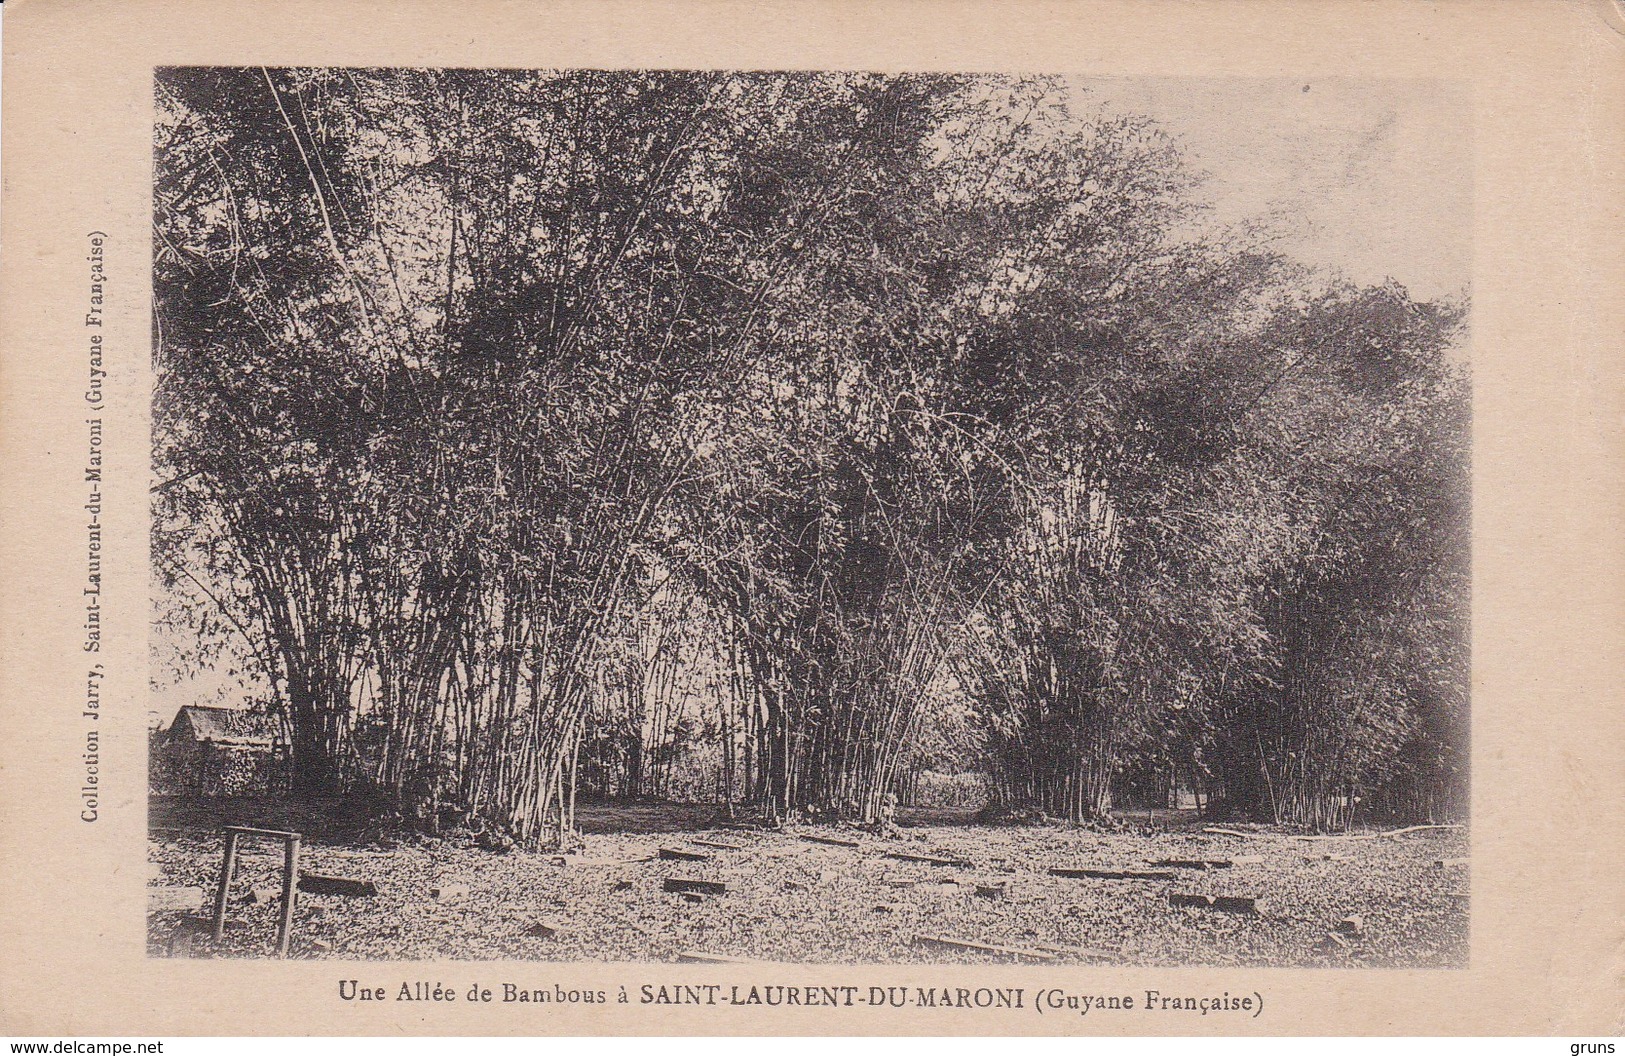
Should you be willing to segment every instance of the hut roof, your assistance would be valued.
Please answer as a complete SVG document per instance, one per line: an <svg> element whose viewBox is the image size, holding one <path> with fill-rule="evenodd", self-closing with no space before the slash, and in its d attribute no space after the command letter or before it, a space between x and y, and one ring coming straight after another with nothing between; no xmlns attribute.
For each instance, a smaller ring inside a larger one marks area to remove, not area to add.
<svg viewBox="0 0 1625 1056"><path fill-rule="evenodd" d="M269 746L281 739L280 724L274 716L238 708L198 706L183 706L177 713L169 729L170 740L180 739L228 744Z"/></svg>

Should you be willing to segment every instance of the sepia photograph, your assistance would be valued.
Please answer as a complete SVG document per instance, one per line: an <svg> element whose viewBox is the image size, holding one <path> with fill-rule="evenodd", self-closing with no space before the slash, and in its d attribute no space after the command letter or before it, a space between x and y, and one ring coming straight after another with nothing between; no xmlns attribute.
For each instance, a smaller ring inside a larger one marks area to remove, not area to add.
<svg viewBox="0 0 1625 1056"><path fill-rule="evenodd" d="M514 1048L545 1038L1051 1037L1113 1039L1546 1038L1557 1054L1619 1035L1625 724L1625 239L1625 8L1609 0L774 0L17 0L0 11L0 448L0 1034L39 1051L156 1053L311 1038L408 1049L459 1036Z"/></svg>
<svg viewBox="0 0 1625 1056"><path fill-rule="evenodd" d="M1473 152L1471 99L1458 82L1398 78L1126 77L836 70L167 66L152 72L151 595L147 700L147 956L157 958L1462 969L1469 967Z"/></svg>

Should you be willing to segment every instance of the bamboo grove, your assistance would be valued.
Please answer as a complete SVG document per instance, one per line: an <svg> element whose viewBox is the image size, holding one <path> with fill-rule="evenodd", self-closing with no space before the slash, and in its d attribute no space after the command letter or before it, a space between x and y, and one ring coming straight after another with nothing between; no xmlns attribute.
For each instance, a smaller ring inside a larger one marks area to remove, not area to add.
<svg viewBox="0 0 1625 1056"><path fill-rule="evenodd" d="M1149 120L1108 116L1063 82L991 76L175 68L155 77L154 557L163 619L193 637L190 664L239 664L242 681L286 722L300 794L382 793L466 813L532 847L569 839L577 793L703 798L768 812L873 820L925 765L980 772L996 807L1086 821L1110 810L1116 790L1177 779L1206 791L1209 808L1320 828L1347 823L1358 802L1400 815L1459 810L1466 764L1468 411L1459 303L1420 303L1396 285L1360 288L1279 257L1264 230L1213 232L1180 149Z"/></svg>

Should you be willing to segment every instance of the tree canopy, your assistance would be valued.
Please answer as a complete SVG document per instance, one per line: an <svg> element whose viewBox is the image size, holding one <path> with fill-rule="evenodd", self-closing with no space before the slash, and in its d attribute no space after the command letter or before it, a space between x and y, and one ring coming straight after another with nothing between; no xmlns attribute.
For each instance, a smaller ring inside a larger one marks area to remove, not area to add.
<svg viewBox="0 0 1625 1056"><path fill-rule="evenodd" d="M1346 822L1357 797L1399 813L1455 808L1465 770L1468 394L1458 357L1463 305L1416 302L1397 284L1362 289L1282 260L1258 232L1212 232L1201 223L1201 183L1154 122L1095 113L1060 81L985 75L177 68L158 72L155 203L155 561L198 664L232 640L251 684L287 723L299 790L376 789L495 825L527 845L568 839L577 789L670 795L673 760L686 751L717 779L701 796L873 821L928 756L983 773L998 805L1083 820L1104 814L1127 782L1184 781L1231 809L1319 827Z"/></svg>

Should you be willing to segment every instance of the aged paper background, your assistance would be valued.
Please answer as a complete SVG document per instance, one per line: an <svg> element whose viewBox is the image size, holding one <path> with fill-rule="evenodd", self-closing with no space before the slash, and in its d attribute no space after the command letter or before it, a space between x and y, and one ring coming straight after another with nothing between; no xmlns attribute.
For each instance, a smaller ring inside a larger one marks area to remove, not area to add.
<svg viewBox="0 0 1625 1056"><path fill-rule="evenodd" d="M411 2L364 0L221 4L198 0L14 0L6 12L3 343L4 519L0 605L0 1029L9 1034L424 1033L993 1033L1616 1034L1625 1028L1625 845L1619 829L1625 792L1620 642L1625 606L1622 457L1625 244L1620 223L1625 161L1625 11L1607 1L1142 3L981 2ZM1110 76L1441 77L1472 93L1475 142L1472 353L1475 381L1475 510L1472 951L1467 971L1364 971L438 963L243 962L147 959L144 921L149 265L152 67L184 64L996 70ZM1076 992L1262 993L1262 1017L1062 1016L1017 1012L597 1007L358 1005L337 1000L339 978L397 987L403 981L609 988L679 982L1066 987ZM81 632L85 263L89 232L105 232L109 288L105 611L101 810L96 824L79 821L84 677Z"/></svg>

